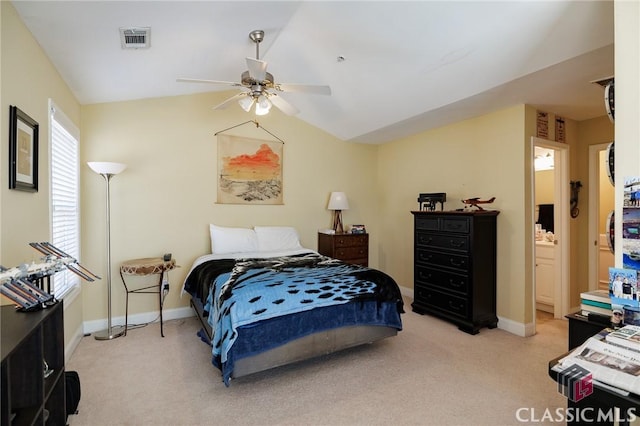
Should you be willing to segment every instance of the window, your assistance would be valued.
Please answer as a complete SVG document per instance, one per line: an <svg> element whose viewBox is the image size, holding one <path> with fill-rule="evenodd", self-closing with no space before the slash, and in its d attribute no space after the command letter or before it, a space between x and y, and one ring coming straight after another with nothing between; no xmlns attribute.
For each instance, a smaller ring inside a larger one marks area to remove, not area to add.
<svg viewBox="0 0 640 426"><path fill-rule="evenodd" d="M79 214L79 131L65 115L50 101L50 109L51 185L51 230L52 234L51 243L64 252L75 259L79 258L80 225ZM80 278L68 270L64 270L55 274L52 281L53 287L53 295L59 299L79 284Z"/></svg>

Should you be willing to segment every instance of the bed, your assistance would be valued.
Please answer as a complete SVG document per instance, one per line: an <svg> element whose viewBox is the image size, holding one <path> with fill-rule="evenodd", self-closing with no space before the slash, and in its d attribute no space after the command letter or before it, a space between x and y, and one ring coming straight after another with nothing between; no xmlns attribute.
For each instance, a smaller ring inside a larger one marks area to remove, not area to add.
<svg viewBox="0 0 640 426"><path fill-rule="evenodd" d="M185 279L182 291L191 295L191 303L201 323L200 338L211 346L213 365L220 369L225 386L229 386L230 380L283 365L394 336L402 329L403 301L397 284L391 277L375 269L349 264L325 256L301 246L296 229L288 227L233 228L210 225L212 252L196 259Z"/></svg>

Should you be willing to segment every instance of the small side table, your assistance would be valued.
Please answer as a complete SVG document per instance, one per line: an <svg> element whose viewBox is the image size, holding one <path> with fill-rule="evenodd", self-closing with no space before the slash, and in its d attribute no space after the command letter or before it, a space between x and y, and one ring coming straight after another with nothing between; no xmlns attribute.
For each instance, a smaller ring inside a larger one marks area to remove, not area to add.
<svg viewBox="0 0 640 426"><path fill-rule="evenodd" d="M162 285L164 273L177 267L174 259L166 261L161 258L141 258L126 261L121 264L120 273L126 292L126 300L125 329L124 334L126 337L128 325L128 314L129 294L156 293L159 295L160 323L161 329L161 336L164 337L163 328L163 292ZM159 283L135 289L129 289L125 279L125 275L146 276L160 274ZM157 286L157 290L149 290L156 288Z"/></svg>
<svg viewBox="0 0 640 426"><path fill-rule="evenodd" d="M318 252L322 255L341 260L347 263L368 266L368 255L369 235L366 233L361 234L345 233L327 234L320 232L318 234Z"/></svg>

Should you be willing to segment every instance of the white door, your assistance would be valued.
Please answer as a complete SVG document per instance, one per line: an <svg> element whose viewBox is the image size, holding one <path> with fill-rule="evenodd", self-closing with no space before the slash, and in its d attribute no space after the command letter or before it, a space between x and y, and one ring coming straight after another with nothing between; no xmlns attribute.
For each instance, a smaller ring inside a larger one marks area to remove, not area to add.
<svg viewBox="0 0 640 426"><path fill-rule="evenodd" d="M569 249L570 245L569 222L570 213L569 204L569 146L565 144L534 137L531 138L532 148L539 147L553 150L554 164L553 180L554 184L553 196L554 212L553 265L545 264L540 273L554 276L547 281L552 285L553 298L553 312L555 318L562 318L569 313ZM533 288L536 295L532 301L535 308L537 301L537 289ZM551 287L540 289L544 293L551 292ZM535 176L532 180L534 187L531 194L535 194ZM534 254L537 251L534 242ZM537 267L534 274L538 273ZM536 150L532 149L532 153Z"/></svg>

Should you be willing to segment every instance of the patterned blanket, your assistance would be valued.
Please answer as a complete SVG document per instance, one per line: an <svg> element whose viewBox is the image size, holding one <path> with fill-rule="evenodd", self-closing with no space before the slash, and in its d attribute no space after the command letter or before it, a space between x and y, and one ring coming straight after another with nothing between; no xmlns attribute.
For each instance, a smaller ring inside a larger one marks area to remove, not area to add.
<svg viewBox="0 0 640 426"><path fill-rule="evenodd" d="M203 293L196 284L197 277L209 280L210 286L205 308L209 313L208 321L213 331L212 350L216 366L223 365L227 360L227 355L238 336L238 328L266 320L316 308L361 301L392 302L396 304L398 313L404 312L402 299L398 286L392 278L380 271L356 265L347 264L337 260L314 253L265 259L211 260L196 267L187 278L185 288L192 294Z"/></svg>

